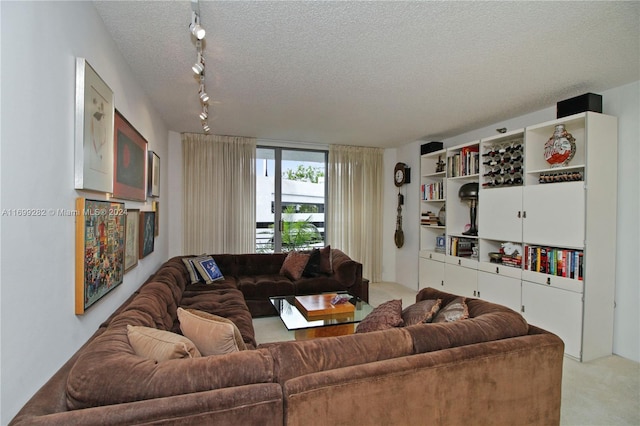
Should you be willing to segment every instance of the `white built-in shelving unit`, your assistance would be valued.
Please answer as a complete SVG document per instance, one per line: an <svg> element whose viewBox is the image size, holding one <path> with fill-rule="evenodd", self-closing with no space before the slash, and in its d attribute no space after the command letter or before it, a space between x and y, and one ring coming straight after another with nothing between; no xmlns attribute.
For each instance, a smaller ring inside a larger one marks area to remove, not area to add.
<svg viewBox="0 0 640 426"><path fill-rule="evenodd" d="M556 333L565 341L565 352L576 359L587 361L612 353L614 307L617 164L617 121L615 117L592 112L586 112L493 136L421 156L421 214L425 217L427 212L437 215L443 207L447 215L444 225L429 219L420 221L420 288L433 287L469 297L478 297L516 309L532 324ZM575 154L565 166L551 167L544 157L545 145L559 123L575 138ZM477 209L478 236L464 235L470 223L469 202L459 198L458 192L461 186L469 182L477 182L479 186ZM433 187L439 187L438 196L431 197ZM438 161L446 163L443 170L437 169Z"/></svg>

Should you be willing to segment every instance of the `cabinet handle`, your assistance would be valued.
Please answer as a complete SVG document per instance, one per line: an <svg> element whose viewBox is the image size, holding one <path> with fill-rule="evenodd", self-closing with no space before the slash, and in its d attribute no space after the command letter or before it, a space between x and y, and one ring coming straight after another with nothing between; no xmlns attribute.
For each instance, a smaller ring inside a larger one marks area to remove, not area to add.
<svg viewBox="0 0 640 426"><path fill-rule="evenodd" d="M461 265L461 261L462 260L458 259L458 265Z"/></svg>
<svg viewBox="0 0 640 426"><path fill-rule="evenodd" d="M551 281L550 277L547 277L546 285L547 283L547 285L551 285Z"/></svg>
<svg viewBox="0 0 640 426"><path fill-rule="evenodd" d="M518 211L517 216L517 218L521 218L522 216L521 211Z"/></svg>
<svg viewBox="0 0 640 426"><path fill-rule="evenodd" d="M481 297L480 292L479 290L477 293L477 297L480 298Z"/></svg>
<svg viewBox="0 0 640 426"><path fill-rule="evenodd" d="M473 294L475 298L477 295L476 296L476 292L474 289Z"/></svg>
<svg viewBox="0 0 640 426"><path fill-rule="evenodd" d="M441 280L441 286L444 286L444 282L445 281Z"/></svg>
<svg viewBox="0 0 640 426"><path fill-rule="evenodd" d="M432 259L432 254L429 254L429 259Z"/></svg>
<svg viewBox="0 0 640 426"><path fill-rule="evenodd" d="M499 267L496 267L496 274L499 274Z"/></svg>
<svg viewBox="0 0 640 426"><path fill-rule="evenodd" d="M522 217L525 218L526 218L526 211L523 211L522 213Z"/></svg>

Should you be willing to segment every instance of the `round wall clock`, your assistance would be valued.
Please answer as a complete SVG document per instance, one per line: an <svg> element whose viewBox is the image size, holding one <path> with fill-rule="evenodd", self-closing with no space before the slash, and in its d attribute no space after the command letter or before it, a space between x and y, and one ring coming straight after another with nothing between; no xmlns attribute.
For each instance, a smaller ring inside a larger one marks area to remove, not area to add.
<svg viewBox="0 0 640 426"><path fill-rule="evenodd" d="M400 187L406 183L409 183L409 175L410 169L404 163L398 162L395 167L394 172L394 182L395 186Z"/></svg>

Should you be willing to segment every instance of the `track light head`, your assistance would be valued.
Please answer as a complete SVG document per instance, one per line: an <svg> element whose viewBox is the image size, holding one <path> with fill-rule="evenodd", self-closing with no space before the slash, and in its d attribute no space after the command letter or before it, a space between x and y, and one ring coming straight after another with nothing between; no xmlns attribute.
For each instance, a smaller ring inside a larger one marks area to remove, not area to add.
<svg viewBox="0 0 640 426"><path fill-rule="evenodd" d="M198 61L192 66L192 71L197 75L201 75L204 71L204 65L202 62Z"/></svg>
<svg viewBox="0 0 640 426"><path fill-rule="evenodd" d="M196 12L192 12L192 21L189 27L192 35L198 40L202 40L205 38L206 32L204 28L200 25L199 20L199 16Z"/></svg>
<svg viewBox="0 0 640 426"><path fill-rule="evenodd" d="M206 104L205 106L204 104L203 109L199 116L200 120L204 121L205 120L208 118L208 110Z"/></svg>
<svg viewBox="0 0 640 426"><path fill-rule="evenodd" d="M209 101L209 96L206 92L202 91L200 93L200 99L203 104L207 104Z"/></svg>

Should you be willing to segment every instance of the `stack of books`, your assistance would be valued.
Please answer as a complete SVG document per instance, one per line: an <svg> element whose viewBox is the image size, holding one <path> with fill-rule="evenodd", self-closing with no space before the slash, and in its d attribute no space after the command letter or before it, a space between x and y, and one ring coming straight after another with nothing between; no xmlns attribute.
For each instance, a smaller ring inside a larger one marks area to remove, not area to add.
<svg viewBox="0 0 640 426"><path fill-rule="evenodd" d="M421 215L421 225L432 226L437 226L438 224L438 219L437 215L432 212L428 211L429 212L423 212Z"/></svg>

